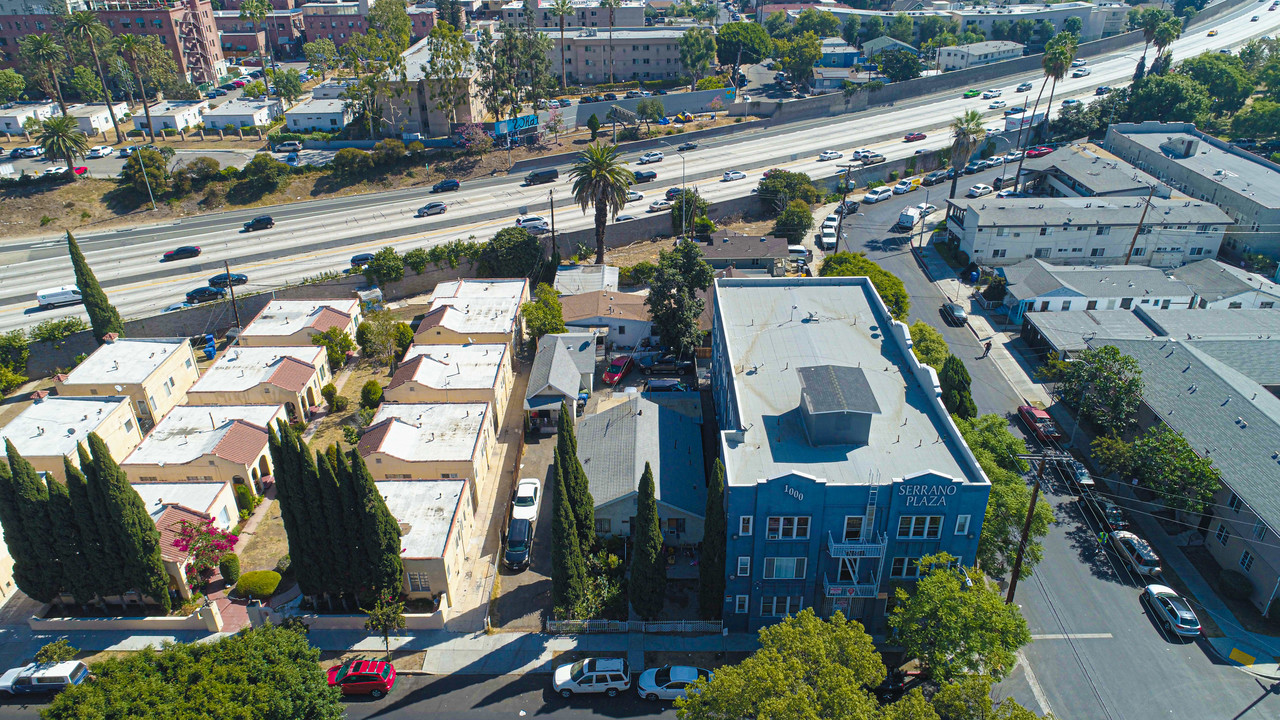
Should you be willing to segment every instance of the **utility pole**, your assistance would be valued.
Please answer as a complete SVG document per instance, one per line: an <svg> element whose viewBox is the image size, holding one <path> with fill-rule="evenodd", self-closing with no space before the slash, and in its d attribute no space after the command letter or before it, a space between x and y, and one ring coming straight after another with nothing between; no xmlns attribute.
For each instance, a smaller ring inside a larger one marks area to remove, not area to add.
<svg viewBox="0 0 1280 720"><path fill-rule="evenodd" d="M1123 264L1128 265L1138 238L1141 232L1149 206L1150 207L1155 188L1153 184L1149 190L1137 227L1136 227Z"/></svg>
<svg viewBox="0 0 1280 720"><path fill-rule="evenodd" d="M224 267L227 277L227 284L230 294L230 299L233 310L235 325L238 330L242 327L237 305L235 300L234 285L232 280L228 261L224 260Z"/></svg>
<svg viewBox="0 0 1280 720"><path fill-rule="evenodd" d="M1022 530L1016 558L1010 574L1010 582L1006 598L1006 604L1011 604L1013 601L1023 561L1031 525L1037 503L1041 483L1044 477L1049 457L1049 453L1045 453L1040 456L1040 461L1026 518Z"/></svg>
<svg viewBox="0 0 1280 720"><path fill-rule="evenodd" d="M554 215L554 189L548 191L550 209L551 231L552 253L553 255L557 246Z"/></svg>
<svg viewBox="0 0 1280 720"><path fill-rule="evenodd" d="M144 148L135 146L135 152L144 181L148 194L151 206L153 211L157 211L157 208L147 174L142 154ZM146 100L144 96L143 100L145 105Z"/></svg>
<svg viewBox="0 0 1280 720"><path fill-rule="evenodd" d="M920 246L923 250L923 238L925 230L925 217L927 213L927 210L922 208L919 225L920 229ZM914 247L914 232L909 237L909 246ZM925 208L928 206L929 194L930 190L926 190L925 201Z"/></svg>

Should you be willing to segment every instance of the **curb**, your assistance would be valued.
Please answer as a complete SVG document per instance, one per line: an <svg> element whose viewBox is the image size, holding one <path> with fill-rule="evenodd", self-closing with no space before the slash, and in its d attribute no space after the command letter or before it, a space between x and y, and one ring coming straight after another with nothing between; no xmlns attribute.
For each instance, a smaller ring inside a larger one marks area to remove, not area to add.
<svg viewBox="0 0 1280 720"><path fill-rule="evenodd" d="M1278 668L1275 674L1269 674L1255 670L1252 665L1244 665L1222 654L1218 648L1210 638L1204 638L1204 644L1212 655L1224 664L1244 673L1258 678L1275 682L1280 682L1280 668ZM1222 639L1226 641L1231 641L1229 636Z"/></svg>

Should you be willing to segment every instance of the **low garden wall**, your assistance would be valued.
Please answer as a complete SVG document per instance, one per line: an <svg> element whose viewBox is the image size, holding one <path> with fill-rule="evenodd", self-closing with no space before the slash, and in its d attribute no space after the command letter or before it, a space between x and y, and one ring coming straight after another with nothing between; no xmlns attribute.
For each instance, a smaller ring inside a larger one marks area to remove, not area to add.
<svg viewBox="0 0 1280 720"><path fill-rule="evenodd" d="M28 619L28 625L34 631L46 633L66 632L134 630L141 631L167 631L188 630L218 632L222 630L223 624L221 614L215 605L206 606L185 617L166 616L152 617L92 617L70 618L44 618L52 606L45 603L37 614Z"/></svg>
<svg viewBox="0 0 1280 720"><path fill-rule="evenodd" d="M365 631L366 614L341 614L337 615L323 614L300 614L290 616L302 620L310 630L352 630ZM433 613L417 614L405 613L406 630L443 630L448 619L448 607L442 603L440 609ZM248 610L251 625L258 627L268 622L279 625L285 618L283 614L269 607L251 604Z"/></svg>

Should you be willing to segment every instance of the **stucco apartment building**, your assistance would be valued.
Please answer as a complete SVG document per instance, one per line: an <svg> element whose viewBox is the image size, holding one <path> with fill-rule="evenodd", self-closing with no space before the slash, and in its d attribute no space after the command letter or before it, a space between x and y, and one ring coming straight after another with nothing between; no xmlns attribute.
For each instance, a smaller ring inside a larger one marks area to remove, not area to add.
<svg viewBox="0 0 1280 720"><path fill-rule="evenodd" d="M606 335L607 341L616 347L629 349L635 347L653 334L651 317L643 295L610 291L595 291L561 298L563 318L570 331L597 331Z"/></svg>
<svg viewBox="0 0 1280 720"><path fill-rule="evenodd" d="M185 338L120 338L113 333L106 336L102 345L71 371L53 377L58 396L128 396L132 401L136 414L147 428L152 427L174 407L180 404L199 376L197 362L190 342Z"/></svg>
<svg viewBox="0 0 1280 720"><path fill-rule="evenodd" d="M465 542L473 525L477 502L473 482L465 479L437 479L433 480L397 480L376 482L378 492L384 497L388 510L401 526L402 561L404 568L404 591L412 599L431 597L447 606L452 605L453 590L463 582L462 574L467 572Z"/></svg>
<svg viewBox="0 0 1280 720"><path fill-rule="evenodd" d="M94 397L64 397L50 396L43 390L33 395L34 402L0 430L0 442L10 440L20 455L44 476L65 482L64 458L78 466L78 447L88 448L88 436L92 433L98 434L116 461L124 459L142 440L130 398L122 396Z"/></svg>
<svg viewBox="0 0 1280 720"><path fill-rule="evenodd" d="M402 55L405 71L405 77L388 77L386 91L380 98L387 108L384 116L398 133L420 133L429 137L450 135L454 123L462 124L483 121L486 114L480 101L480 93L476 91L477 67L469 63L454 81L460 86L465 86L466 92L459 95L463 99L452 109L452 113L440 110L432 98L434 82L422 68L433 63L427 40L423 39L409 47Z"/></svg>
<svg viewBox="0 0 1280 720"><path fill-rule="evenodd" d="M1009 321L1017 325L1027 313L1069 312L1141 308L1160 309L1191 309L1194 294L1187 285L1168 276L1161 269L1139 265L1110 265L1093 267L1052 265L1040 259L1033 258L998 270L1007 280L1007 292L1003 303L1008 309Z"/></svg>
<svg viewBox="0 0 1280 720"><path fill-rule="evenodd" d="M186 101L180 100L166 100L150 105L150 120L155 123L157 132L168 129L181 130L187 130L203 122L203 113L209 109L209 104L207 100ZM146 113L140 112L133 119L136 128L143 129L149 129L148 119Z"/></svg>
<svg viewBox="0 0 1280 720"><path fill-rule="evenodd" d="M520 317L520 306L529 300L529 282L524 279L501 279L497 280L459 280L440 283L435 289L430 308L420 321L415 331L414 344L514 344L520 342L523 332L523 324Z"/></svg>
<svg viewBox="0 0 1280 720"><path fill-rule="evenodd" d="M505 414L514 381L510 348L505 344L483 345L411 345L383 393L383 402L410 403L490 403L494 410L495 421L500 423Z"/></svg>
<svg viewBox="0 0 1280 720"><path fill-rule="evenodd" d="M1195 294L1193 305L1198 309L1273 309L1280 303L1280 285L1258 274L1212 259L1206 259L1169 270L1170 276L1188 285Z"/></svg>
<svg viewBox="0 0 1280 720"><path fill-rule="evenodd" d="M61 111L56 102L48 101L38 102L20 102L10 103L0 106L0 132L10 135L22 134L24 123L33 118L38 121L44 120L57 115L61 115Z"/></svg>
<svg viewBox="0 0 1280 720"><path fill-rule="evenodd" d="M668 27L631 27L620 29L616 27L612 34L612 49L613 77L617 81L670 79L680 76L684 71L680 60L679 42L687 28ZM564 44L565 69L570 81L583 84L595 84L609 81L610 35L607 28L593 28L589 27L566 32ZM548 49L548 56L554 68L559 69L561 58L558 26L556 30L542 30L554 41Z"/></svg>
<svg viewBox="0 0 1280 720"><path fill-rule="evenodd" d="M211 366L188 392L187 404L205 406L253 405L284 405L291 421L306 419L311 409L323 402L321 388L330 381L325 348L319 347L246 347L232 346Z"/></svg>
<svg viewBox="0 0 1280 720"><path fill-rule="evenodd" d="M181 406L173 410L144 438L139 446L120 463L134 483L195 483L224 482L234 485L245 485L258 494L263 490L262 478L272 476L272 462L268 446L268 429L275 428L278 421L288 418L281 405L238 405L234 406Z"/></svg>
<svg viewBox="0 0 1280 720"><path fill-rule="evenodd" d="M725 465L727 532L724 621L732 631L751 632L810 606L822 617L838 610L880 632L891 584L911 582L919 576L918 557L943 551L973 565L991 485L942 404L937 374L913 356L908 328L892 316L866 277L716 279L716 311L712 335L711 385L719 427L719 453Z"/></svg>
<svg viewBox="0 0 1280 720"><path fill-rule="evenodd" d="M564 18L565 27L609 28L609 9L601 6L599 0L570 0L574 12ZM615 34L617 28L636 28L645 26L645 3L641 0L621 0L618 6L613 11ZM560 19L552 12L554 3L547 0L538 0L534 24L538 27L559 29ZM504 23L522 25L526 23L524 7L522 2L509 2L501 7L500 16Z"/></svg>
<svg viewBox="0 0 1280 720"><path fill-rule="evenodd" d="M941 70L945 71L960 70L1022 57L1024 48L1022 44L1010 41L986 41L962 45L939 48L938 53L938 62Z"/></svg>
<svg viewBox="0 0 1280 720"><path fill-rule="evenodd" d="M105 103L87 103L69 106L67 114L76 119L80 131L92 138L104 132L113 131L111 115ZM111 109L115 114L117 121L121 123L125 122L125 117L129 112L128 105L122 102L112 104Z"/></svg>
<svg viewBox="0 0 1280 720"><path fill-rule="evenodd" d="M241 346L269 346L280 347L291 346L312 347L312 337L334 328L340 328L354 340L362 316L359 301L354 299L334 299L330 300L271 300L241 332L236 343Z"/></svg>
<svg viewBox="0 0 1280 720"><path fill-rule="evenodd" d="M181 536L183 522L199 523L208 522L223 530L230 530L238 521L238 511L230 485L226 483L185 483L179 484L153 483L133 486L140 496L159 532L162 563L170 579L169 586L185 600L192 597L186 570L189 560L189 551L180 550L174 543Z"/></svg>
<svg viewBox="0 0 1280 720"><path fill-rule="evenodd" d="M491 464L496 457L497 422L488 403L439 403L433 404L383 403L356 446L376 480L467 479L475 482L479 489L487 482Z"/></svg>

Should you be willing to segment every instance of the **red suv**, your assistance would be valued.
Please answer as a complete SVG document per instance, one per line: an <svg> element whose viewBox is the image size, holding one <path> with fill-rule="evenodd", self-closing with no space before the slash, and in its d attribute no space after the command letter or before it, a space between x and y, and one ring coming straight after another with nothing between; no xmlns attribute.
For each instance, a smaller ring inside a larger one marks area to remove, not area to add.
<svg viewBox="0 0 1280 720"><path fill-rule="evenodd" d="M337 666L331 667L328 671L328 685L340 687L344 695L366 694L376 698L384 697L395 685L397 676L394 666L388 662L354 659Z"/></svg>
<svg viewBox="0 0 1280 720"><path fill-rule="evenodd" d="M615 385L629 372L632 367L632 357L625 355L614 359L603 375L604 382L609 385Z"/></svg>

